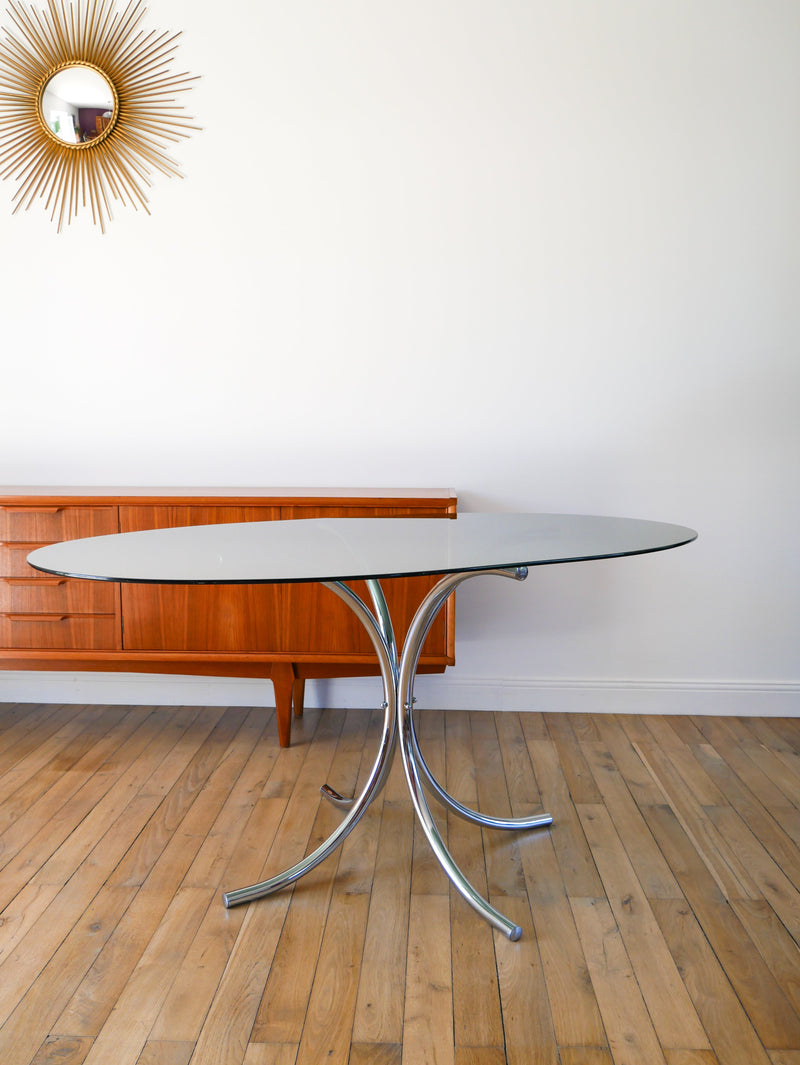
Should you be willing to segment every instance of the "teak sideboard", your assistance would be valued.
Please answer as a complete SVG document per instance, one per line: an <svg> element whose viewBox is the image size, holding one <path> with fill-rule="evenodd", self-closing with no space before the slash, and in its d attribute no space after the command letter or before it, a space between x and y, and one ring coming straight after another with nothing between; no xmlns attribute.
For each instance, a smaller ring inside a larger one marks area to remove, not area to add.
<svg viewBox="0 0 800 1065"><path fill-rule="evenodd" d="M301 715L305 679L378 675L374 649L350 609L321 585L156 585L75 580L49 576L29 567L27 553L44 544L89 536L164 527L319 517L455 517L457 501L451 493L429 490L173 489L0 487L0 669L160 673L269 678L274 687L280 745L289 746L292 714ZM416 607L436 577L392 578L382 582L399 642L403 639ZM454 607L451 600L428 634L420 660L420 672L441 672L454 662ZM356 592L369 601L364 582L352 582Z"/></svg>

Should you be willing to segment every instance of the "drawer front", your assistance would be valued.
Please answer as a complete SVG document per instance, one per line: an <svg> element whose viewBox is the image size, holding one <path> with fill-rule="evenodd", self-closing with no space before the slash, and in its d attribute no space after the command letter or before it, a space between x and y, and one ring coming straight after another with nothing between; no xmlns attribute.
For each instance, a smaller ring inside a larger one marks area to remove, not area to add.
<svg viewBox="0 0 800 1065"><path fill-rule="evenodd" d="M0 615L0 647L18 649L117 650L120 645L118 620L113 616L89 615L5 613Z"/></svg>
<svg viewBox="0 0 800 1065"><path fill-rule="evenodd" d="M87 507L67 506L7 506L0 506L0 541L19 541L37 544L48 543L97 535L111 534L118 532L118 509L115 505Z"/></svg>
<svg viewBox="0 0 800 1065"><path fill-rule="evenodd" d="M35 570L27 564L27 554L44 544L118 532L118 508L115 504L86 506L41 502L28 505L0 504L0 648L21 650L118 650L121 645L121 623L118 614L118 586L111 584L63 579Z"/></svg>
<svg viewBox="0 0 800 1065"><path fill-rule="evenodd" d="M8 578L22 578L30 580L39 579L49 576L29 566L27 562L27 555L42 544L34 542L19 542L17 543L0 543L0 576Z"/></svg>
<svg viewBox="0 0 800 1065"><path fill-rule="evenodd" d="M105 582L71 580L41 574L37 577L0 578L0 613L89 614L115 614L117 607L118 590L116 585Z"/></svg>

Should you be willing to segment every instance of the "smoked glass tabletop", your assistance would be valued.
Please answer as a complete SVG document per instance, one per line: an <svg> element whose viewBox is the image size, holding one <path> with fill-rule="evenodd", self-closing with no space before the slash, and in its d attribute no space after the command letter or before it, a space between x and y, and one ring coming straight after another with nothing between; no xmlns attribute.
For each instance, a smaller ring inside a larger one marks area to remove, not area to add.
<svg viewBox="0 0 800 1065"><path fill-rule="evenodd" d="M139 583L271 583L333 581L460 572L552 564L643 554L678 547L697 538L694 530L676 525L637 519L563 514L526 514L466 513L453 518L324 518L208 525L123 533L68 541L34 550L27 559L34 568L60 576Z"/></svg>

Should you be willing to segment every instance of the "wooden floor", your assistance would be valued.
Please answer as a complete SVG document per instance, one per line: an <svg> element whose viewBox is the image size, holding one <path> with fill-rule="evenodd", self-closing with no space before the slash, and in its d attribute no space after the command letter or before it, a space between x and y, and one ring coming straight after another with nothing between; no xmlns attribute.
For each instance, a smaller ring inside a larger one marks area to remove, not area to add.
<svg viewBox="0 0 800 1065"><path fill-rule="evenodd" d="M503 1062L562 1065L800 1065L800 720L779 720L422 712L419 725L431 766L458 798L500 815L545 808L555 816L554 828L520 835L481 832L455 817L441 822L452 852L472 881L525 930L516 945L497 935L452 893L415 826L402 778L398 771L342 849L290 892L226 911L219 894L291 864L333 828L340 814L318 797L322 781L346 791L370 769L378 716L365 711L310 712L293 728L293 747L280 751L271 710L0 705L0 1063L4 1065L320 1065L499 1065Z"/></svg>

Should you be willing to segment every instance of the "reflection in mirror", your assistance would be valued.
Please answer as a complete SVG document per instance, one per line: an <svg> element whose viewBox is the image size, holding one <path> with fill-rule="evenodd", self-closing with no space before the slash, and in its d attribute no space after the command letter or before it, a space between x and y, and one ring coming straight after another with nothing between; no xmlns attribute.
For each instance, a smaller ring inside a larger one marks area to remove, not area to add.
<svg viewBox="0 0 800 1065"><path fill-rule="evenodd" d="M95 140L109 129L115 117L116 106L114 89L110 83L98 70L84 64L76 64L60 70L45 83L40 102L41 115L49 131L62 142L78 145Z"/></svg>

